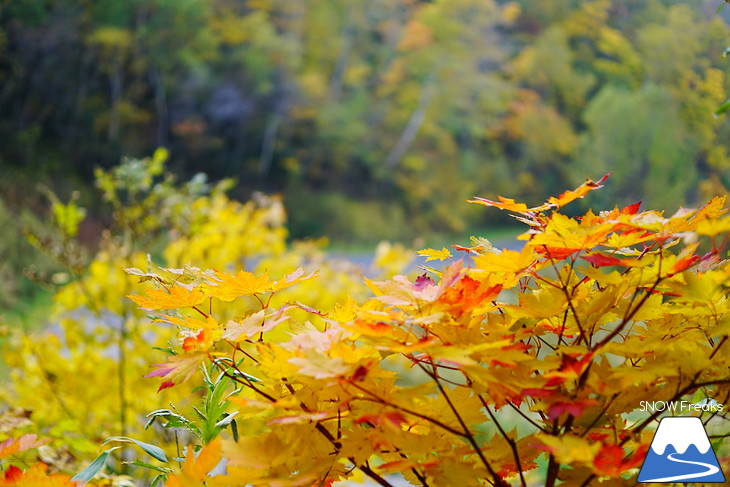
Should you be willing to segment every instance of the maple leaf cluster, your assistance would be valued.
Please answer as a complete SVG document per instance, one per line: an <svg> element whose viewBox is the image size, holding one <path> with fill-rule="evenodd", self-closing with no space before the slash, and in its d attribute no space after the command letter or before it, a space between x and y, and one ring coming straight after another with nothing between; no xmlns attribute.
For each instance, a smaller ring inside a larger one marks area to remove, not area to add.
<svg viewBox="0 0 730 487"><path fill-rule="evenodd" d="M42 462L36 462L26 470L24 470L15 465L10 465L0 476L0 486L33 487L77 487L76 483L71 481L71 477L65 474L48 472L48 465ZM49 441L39 439L36 434L29 433L14 438L12 437L0 443L0 461L11 459L18 454L25 451L37 448L47 443ZM6 419L12 412L3 414L2 419Z"/></svg>
<svg viewBox="0 0 730 487"><path fill-rule="evenodd" d="M415 486L524 485L586 485L610 478L628 481L644 459L659 412L635 418L642 399L669 401L699 396L727 404L730 394L730 357L726 343L730 334L729 261L722 259L730 221L724 214L725 198L716 198L697 210L683 209L668 217L658 211L640 211L640 204L570 218L560 208L602 186L606 176L533 207L504 198L474 202L508 211L528 227L520 250L496 249L476 238L473 247L421 251L421 256L445 262L442 270L431 269L415 279L400 275L385 281L366 281L374 297L359 305L352 300L322 312L296 302L273 305L272 297L284 288L317 276L300 270L273 282L267 275L186 269L173 277L133 270L158 286L131 298L141 307L161 313L156 320L180 327L180 350L148 375L163 378L161 389L187 382L201 366L214 367L234 381L238 389L230 399L242 426L236 436L208 443L197 458L189 455L180 471L169 477L170 485L326 485L338 480L367 477L381 485L389 485L386 475L397 472ZM220 309L240 298L256 304L247 315L227 320L218 319ZM208 475L222 457L227 461L224 474Z"/></svg>

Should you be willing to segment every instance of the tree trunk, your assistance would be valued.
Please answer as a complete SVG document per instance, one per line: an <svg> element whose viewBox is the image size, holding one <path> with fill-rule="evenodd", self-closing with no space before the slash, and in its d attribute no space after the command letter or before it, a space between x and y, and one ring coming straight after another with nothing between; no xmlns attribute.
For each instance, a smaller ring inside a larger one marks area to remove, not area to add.
<svg viewBox="0 0 730 487"><path fill-rule="evenodd" d="M123 86L121 60L117 60L113 69L113 72L110 76L111 104L110 113L110 117L108 129L108 137L111 142L116 142L119 136L120 126L120 104L122 96L122 92Z"/></svg>
<svg viewBox="0 0 730 487"><path fill-rule="evenodd" d="M153 68L151 74L152 82L154 87L155 99L155 106L157 123L156 132L156 143L157 147L167 147L167 137L168 133L167 126L168 118L166 89L164 79L157 68Z"/></svg>
<svg viewBox="0 0 730 487"><path fill-rule="evenodd" d="M400 161L406 153L415 139L419 130L425 119L426 112L430 104L434 94L435 88L433 80L433 75L429 75L422 88L417 107L412 114L401 135L395 145L386 158L384 166L388 169L393 169Z"/></svg>
<svg viewBox="0 0 730 487"><path fill-rule="evenodd" d="M336 102L339 98L342 90L346 70L352 48L353 39L353 33L351 7L346 3L345 10L345 17L343 23L343 43L338 55L330 81L329 88L329 99Z"/></svg>
<svg viewBox="0 0 730 487"><path fill-rule="evenodd" d="M270 117L267 123L263 139L261 155L259 165L259 177L265 181L268 177L270 173L274 155L277 135L281 123L282 117L279 112L274 112Z"/></svg>

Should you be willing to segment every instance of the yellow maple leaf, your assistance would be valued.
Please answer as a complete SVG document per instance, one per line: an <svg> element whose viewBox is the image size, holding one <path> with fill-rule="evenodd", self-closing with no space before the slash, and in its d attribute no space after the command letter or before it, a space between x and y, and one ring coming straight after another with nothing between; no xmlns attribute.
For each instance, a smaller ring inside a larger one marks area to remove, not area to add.
<svg viewBox="0 0 730 487"><path fill-rule="evenodd" d="M289 358L288 362L298 367L300 374L318 379L334 378L346 375L351 368L341 357L331 357L327 354L317 349L312 351L307 351L305 356Z"/></svg>
<svg viewBox="0 0 730 487"><path fill-rule="evenodd" d="M204 329L209 330L216 330L220 328L220 324L211 316L207 316L205 319L200 319L188 316L182 318L168 315L162 315L161 317L154 320L154 322L161 322L174 324L180 326L194 330Z"/></svg>
<svg viewBox="0 0 730 487"><path fill-rule="evenodd" d="M189 290L181 286L174 285L169 290L161 289L150 289L146 291L147 296L135 295L128 295L127 297L135 302L139 307L154 310L173 309L197 306L206 300L206 295L200 288L196 288Z"/></svg>
<svg viewBox="0 0 730 487"><path fill-rule="evenodd" d="M333 311L329 315L330 319L335 322L344 323L348 322L354 319L356 315L358 308L357 304L352 297L348 296L345 305L335 304Z"/></svg>
<svg viewBox="0 0 730 487"><path fill-rule="evenodd" d="M271 291L276 292L291 286L297 283L314 278L319 276L319 271L315 271L305 276L304 273L304 269L300 267L292 273L279 280L274 282L271 287Z"/></svg>
<svg viewBox="0 0 730 487"><path fill-rule="evenodd" d="M583 438L568 434L558 437L545 434L539 434L535 437L546 446L544 448L551 452L560 463L569 464L574 462L591 463L601 447L601 443L593 443Z"/></svg>
<svg viewBox="0 0 730 487"><path fill-rule="evenodd" d="M724 234L730 232L730 217L726 217L724 218L716 219L704 220L700 222L697 227L697 233L701 235L705 235L712 236L720 234Z"/></svg>
<svg viewBox="0 0 730 487"><path fill-rule="evenodd" d="M530 236L530 244L540 252L559 260L576 250L593 248L605 239L608 234L613 230L614 224L609 223L594 225L579 222L575 219L556 213L552 217L542 232Z"/></svg>
<svg viewBox="0 0 730 487"><path fill-rule="evenodd" d="M160 386L158 391L186 381L191 377L198 367L209 355L205 352L198 352L190 354L172 356L168 362L154 365L159 368L144 377L165 377L166 379Z"/></svg>
<svg viewBox="0 0 730 487"><path fill-rule="evenodd" d="M269 281L267 273L257 276L249 272L241 271L234 275L216 271L215 276L218 283L204 285L206 293L210 296L215 297L223 301L231 301L239 297L252 295L272 291L276 282Z"/></svg>
<svg viewBox="0 0 730 487"><path fill-rule="evenodd" d="M696 224L707 219L717 219L728 211L725 207L728 195L713 197L709 202L702 206L693 216L691 220L694 224L691 228L696 228Z"/></svg>
<svg viewBox="0 0 730 487"><path fill-rule="evenodd" d="M727 200L727 195L719 197L715 197L696 211L691 209L681 208L667 221L663 229L665 232L672 233L695 231L698 227L700 223L710 220L711 221L717 219L728 211L724 206ZM707 230L706 225L703 230Z"/></svg>
<svg viewBox="0 0 730 487"><path fill-rule="evenodd" d="M425 256L427 257L426 262L433 260L437 260L442 261L453 256L447 248L443 247L441 250L429 249L431 248L418 251L418 255Z"/></svg>
<svg viewBox="0 0 730 487"><path fill-rule="evenodd" d="M258 311L239 321L230 320L226 325L226 329L222 337L223 339L235 341L241 341L269 331L273 329L279 324L285 321L289 318L286 312L286 308L283 308L268 316L265 316L265 310Z"/></svg>
<svg viewBox="0 0 730 487"><path fill-rule="evenodd" d="M537 259L534 249L528 246L526 246L519 252L513 250L505 249L500 254L488 253L474 257L474 261L476 269L482 269L491 272L506 272L518 274L528 269L534 264Z"/></svg>

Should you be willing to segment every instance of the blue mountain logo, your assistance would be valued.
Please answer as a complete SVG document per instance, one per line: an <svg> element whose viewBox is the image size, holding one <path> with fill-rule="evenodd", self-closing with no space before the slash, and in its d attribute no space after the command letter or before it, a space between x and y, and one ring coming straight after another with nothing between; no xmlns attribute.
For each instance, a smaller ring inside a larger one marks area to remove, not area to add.
<svg viewBox="0 0 730 487"><path fill-rule="evenodd" d="M662 419L652 441L649 451L640 471L637 481L643 483L693 482L697 481L705 483L725 483L725 478L719 464L701 420L697 417L667 417Z"/></svg>

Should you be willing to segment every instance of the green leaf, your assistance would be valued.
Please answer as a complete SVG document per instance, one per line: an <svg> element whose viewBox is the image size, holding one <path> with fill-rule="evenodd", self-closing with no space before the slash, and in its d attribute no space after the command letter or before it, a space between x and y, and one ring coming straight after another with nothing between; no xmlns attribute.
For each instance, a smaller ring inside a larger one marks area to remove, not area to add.
<svg viewBox="0 0 730 487"><path fill-rule="evenodd" d="M235 417L238 412L236 412L232 414L229 414L225 417L216 423L215 426L219 428L224 428L228 425L232 423Z"/></svg>
<svg viewBox="0 0 730 487"><path fill-rule="evenodd" d="M215 405L219 405L223 400L223 396L225 392L229 385L228 381L221 380L216 383L213 388L207 399L211 406Z"/></svg>
<svg viewBox="0 0 730 487"><path fill-rule="evenodd" d="M237 443L239 439L238 428L237 423L235 419L233 419L231 423L231 427L232 435L235 443L236 442Z"/></svg>
<svg viewBox="0 0 730 487"><path fill-rule="evenodd" d="M198 437L202 439L203 438L203 434L200 428L187 418L179 414L168 409L159 409L148 414L147 417L149 418L145 426L145 430L158 419L161 419L167 422L163 426L166 428L184 428L191 432Z"/></svg>
<svg viewBox="0 0 730 487"><path fill-rule="evenodd" d="M727 100L724 102L715 110L714 115L717 116L724 113L729 109L730 109L730 100Z"/></svg>
<svg viewBox="0 0 730 487"><path fill-rule="evenodd" d="M159 484L157 483L164 482L166 479L166 475L160 474L156 476L155 476L152 481L150 485L150 487L155 487Z"/></svg>
<svg viewBox="0 0 730 487"><path fill-rule="evenodd" d="M156 419L161 418L168 422L164 427L168 427L191 428L191 421L183 416L168 409L160 409L147 414L148 420L145 426L146 429L153 424Z"/></svg>
<svg viewBox="0 0 730 487"><path fill-rule="evenodd" d="M104 466L111 451L118 449L122 447L114 447L103 452L89 465L83 470L70 479L77 482L86 483L96 475Z"/></svg>
<svg viewBox="0 0 730 487"><path fill-rule="evenodd" d="M236 369L231 368L231 369L226 370L229 375L236 375L245 377L252 382L262 382L261 379L257 378L256 377Z"/></svg>
<svg viewBox="0 0 730 487"><path fill-rule="evenodd" d="M152 347L152 349L156 350L161 351L169 355L176 355L177 353L172 349L168 347L169 348L156 347ZM155 318L156 317L152 317L153 321Z"/></svg>
<svg viewBox="0 0 730 487"><path fill-rule="evenodd" d="M207 416L200 411L197 407L193 406L193 409L202 421L208 421L208 420Z"/></svg>
<svg viewBox="0 0 730 487"><path fill-rule="evenodd" d="M143 462L138 459L132 462L125 462L125 464L128 464L157 471L163 474L167 474L173 471L168 468L157 466Z"/></svg>
<svg viewBox="0 0 730 487"><path fill-rule="evenodd" d="M724 51L721 58L726 59L728 54L730 54L730 47L727 47Z"/></svg>
<svg viewBox="0 0 730 487"><path fill-rule="evenodd" d="M104 441L104 444L114 441L125 442L131 442L137 445L154 458L162 462L167 462L168 460L164 451L160 448L154 445L139 441L132 438L124 437L111 437Z"/></svg>

